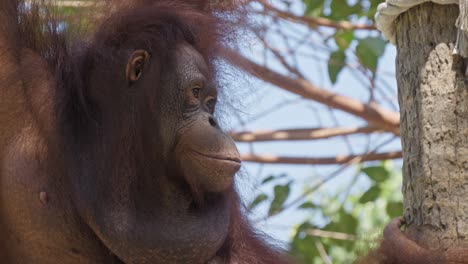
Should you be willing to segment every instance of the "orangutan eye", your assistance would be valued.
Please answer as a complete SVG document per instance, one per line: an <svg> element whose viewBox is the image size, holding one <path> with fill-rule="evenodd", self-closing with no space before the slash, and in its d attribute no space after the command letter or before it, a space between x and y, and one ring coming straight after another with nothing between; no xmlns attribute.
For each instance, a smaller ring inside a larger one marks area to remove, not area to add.
<svg viewBox="0 0 468 264"><path fill-rule="evenodd" d="M200 91L201 89L197 87L192 89L192 93L195 98L199 99Z"/></svg>

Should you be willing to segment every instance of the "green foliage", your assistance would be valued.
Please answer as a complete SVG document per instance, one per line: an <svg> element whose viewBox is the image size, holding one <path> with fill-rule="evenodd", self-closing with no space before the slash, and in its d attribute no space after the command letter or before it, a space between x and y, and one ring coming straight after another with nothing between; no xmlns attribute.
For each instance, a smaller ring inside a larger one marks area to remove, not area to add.
<svg viewBox="0 0 468 264"><path fill-rule="evenodd" d="M350 5L348 1L344 0L331 0L330 7L331 11L326 17L330 18L330 19L339 21L340 20L348 20L349 17L360 12L362 8L360 1L353 5Z"/></svg>
<svg viewBox="0 0 468 264"><path fill-rule="evenodd" d="M311 16L312 17L321 16L324 8L325 1L323 0L305 0L304 2L306 7L305 10L305 15Z"/></svg>
<svg viewBox="0 0 468 264"><path fill-rule="evenodd" d="M338 75L344 67L344 63L346 58L344 51L340 50L330 53L330 57L328 63L328 71L331 82L334 84L336 83Z"/></svg>
<svg viewBox="0 0 468 264"><path fill-rule="evenodd" d="M316 245L321 244L333 263L353 263L357 256L361 256L377 243L384 227L390 219L403 214L402 197L399 191L401 187L401 172L386 162L382 162L381 164L359 168L359 179L368 183L368 187L362 190L362 183L351 186L343 186L343 191L332 194L328 192L311 195L309 200L299 205L298 209L310 213L310 218L296 227L290 245L292 254L297 260L297 264L308 264L323 263ZM316 235L310 230L319 230L326 231L323 236ZM323 219L327 222L316 227L317 219ZM348 194L343 197L343 192ZM333 237L334 233L338 237Z"/></svg>
<svg viewBox="0 0 468 264"><path fill-rule="evenodd" d="M268 216L271 216L283 210L283 206L289 196L290 192L290 187L293 181L289 181L288 183L284 184L278 184L274 185L272 197L265 193L261 193L256 196L253 201L249 203L247 208L250 211L254 209L261 204L267 201L271 200L269 205ZM281 174L277 175L270 175L266 177L261 181L260 185L264 185L273 184L277 181L287 177L287 174Z"/></svg>
<svg viewBox="0 0 468 264"><path fill-rule="evenodd" d="M358 36L351 30L337 29L333 35L333 39L336 45L337 49L330 53L328 63L328 72L330 80L332 84L336 83L339 75L346 66L347 54L354 53L356 62L361 64L363 68L369 70L374 77L378 66L378 61L384 52L387 42L379 36L366 37ZM310 17L322 17L334 21L342 22L344 21L358 24L367 23L372 23L373 17L377 9L378 4L382 1L374 0L360 0L356 1L340 0L303 0L305 7L304 15Z"/></svg>
<svg viewBox="0 0 468 264"><path fill-rule="evenodd" d="M382 38L378 37L369 37L358 40L358 44L356 48L356 55L362 65L370 70L374 73L376 72L378 60L383 54L385 49L386 43Z"/></svg>
<svg viewBox="0 0 468 264"><path fill-rule="evenodd" d="M390 170L389 172L388 169L382 166L372 166L368 167L362 168L362 172L363 172L373 181L377 183L380 183L387 180L390 174Z"/></svg>
<svg viewBox="0 0 468 264"><path fill-rule="evenodd" d="M381 190L379 186L378 185L374 185L369 189L360 197L359 202L360 203L365 203L375 201L379 196L381 192Z"/></svg>
<svg viewBox="0 0 468 264"><path fill-rule="evenodd" d="M283 178L287 176L286 174L281 174L279 175L271 175L265 178L261 183L262 185L275 180Z"/></svg>
<svg viewBox="0 0 468 264"><path fill-rule="evenodd" d="M251 210L253 209L260 204L265 201L268 200L268 196L266 194L262 193L260 194L252 201L248 207L249 210Z"/></svg>
<svg viewBox="0 0 468 264"><path fill-rule="evenodd" d="M379 0L359 0L355 1L339 0L303 0L305 7L305 15L312 17L325 17L336 21L349 20L353 18L362 18L373 19L378 5L383 1Z"/></svg>
<svg viewBox="0 0 468 264"><path fill-rule="evenodd" d="M339 48L339 49L343 51L347 49L350 45L351 43L354 39L354 33L353 31L349 31L340 30L336 31L333 37L336 44Z"/></svg>
<svg viewBox="0 0 468 264"><path fill-rule="evenodd" d="M309 201L310 202L306 202L304 203L300 206L298 207L301 209L310 209L317 208L319 207L315 204Z"/></svg>
<svg viewBox="0 0 468 264"><path fill-rule="evenodd" d="M390 216L388 217L393 218L401 216L403 212L403 205L401 201L394 201L392 202L388 202L386 208L386 213Z"/></svg>
<svg viewBox="0 0 468 264"><path fill-rule="evenodd" d="M270 205L269 212L268 210L268 215L270 216L277 213L282 210L284 204L290 193L290 184L292 183L288 183L284 185L276 185L274 188L274 197Z"/></svg>

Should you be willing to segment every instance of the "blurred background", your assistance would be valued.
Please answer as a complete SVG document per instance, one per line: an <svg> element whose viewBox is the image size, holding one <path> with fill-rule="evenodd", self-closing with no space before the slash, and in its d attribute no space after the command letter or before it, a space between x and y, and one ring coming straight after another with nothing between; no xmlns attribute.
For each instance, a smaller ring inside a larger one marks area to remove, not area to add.
<svg viewBox="0 0 468 264"><path fill-rule="evenodd" d="M238 110L225 114L231 134L236 140L245 162L238 186L244 198L252 220L263 232L277 240L302 263L351 263L376 244L386 223L392 218L403 214L401 188L401 149L398 126L399 114L394 64L396 51L375 28L373 18L380 1L354 0L326 0L266 1L251 1L247 8L252 20L240 46L235 49L242 63L237 63L236 83L228 83L241 100Z"/></svg>
<svg viewBox="0 0 468 264"><path fill-rule="evenodd" d="M394 69L396 50L376 29L373 19L380 0L251 0L244 6L249 15L249 22L240 32L240 44L225 49L228 56L224 62L228 75L224 83L228 96L221 98L220 114L227 130L236 141L244 160L237 187L241 193L250 217L257 227L291 253L300 264L331 263L350 263L377 244L386 223L392 218L403 214L401 188L401 148L399 134L399 111ZM72 16L93 2L89 1L56 1L60 11L66 16ZM213 0L213 5L223 1Z"/></svg>

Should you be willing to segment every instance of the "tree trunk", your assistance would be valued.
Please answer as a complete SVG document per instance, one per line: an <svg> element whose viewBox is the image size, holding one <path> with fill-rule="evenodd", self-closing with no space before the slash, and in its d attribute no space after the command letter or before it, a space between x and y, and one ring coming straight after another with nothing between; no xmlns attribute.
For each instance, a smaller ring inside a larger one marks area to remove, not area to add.
<svg viewBox="0 0 468 264"><path fill-rule="evenodd" d="M400 17L396 25L398 54L397 59L397 75L401 116L401 132L404 157L403 176L403 186L405 217L408 224L407 235L424 247L444 249L455 246L468 247L468 90L467 86L468 78L464 75L466 67L464 59L452 54L457 34L455 23L458 13L458 6L427 3L411 9Z"/></svg>

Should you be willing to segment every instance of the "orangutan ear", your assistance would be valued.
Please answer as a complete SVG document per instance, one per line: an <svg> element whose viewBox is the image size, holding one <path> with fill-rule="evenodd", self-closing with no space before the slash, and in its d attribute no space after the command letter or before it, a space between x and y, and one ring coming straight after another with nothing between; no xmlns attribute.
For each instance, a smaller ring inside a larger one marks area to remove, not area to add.
<svg viewBox="0 0 468 264"><path fill-rule="evenodd" d="M126 76L129 83L133 83L137 81L141 76L145 65L149 60L151 56L146 50L137 50L133 52L128 61L126 69Z"/></svg>

